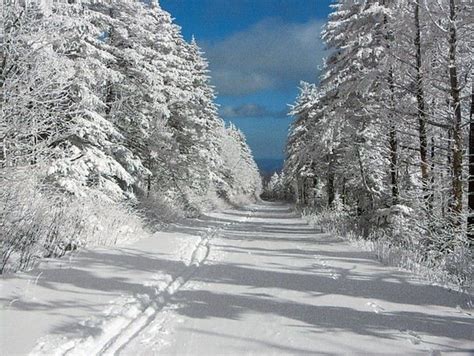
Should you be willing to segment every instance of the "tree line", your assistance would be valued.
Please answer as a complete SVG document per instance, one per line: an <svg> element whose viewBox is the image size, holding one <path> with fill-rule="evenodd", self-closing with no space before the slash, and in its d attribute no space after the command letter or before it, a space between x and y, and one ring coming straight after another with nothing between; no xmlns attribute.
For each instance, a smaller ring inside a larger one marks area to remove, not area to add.
<svg viewBox="0 0 474 356"><path fill-rule="evenodd" d="M195 214L222 201L235 204L254 198L260 189L260 176L244 136L234 125L225 125L218 113L214 89L210 83L208 64L196 41L186 42L169 13L163 10L156 1L97 0L5 0L3 6L2 49L0 55L1 118L0 123L0 176L2 188L0 217L3 222L2 249L4 256L22 250L26 245L37 250L49 245L71 246L60 227L66 208L81 198L83 204L124 204L137 208L145 215L165 215L167 210ZM39 194L34 195L51 203L50 229L45 227L45 237L36 236L31 222L39 220L39 213L23 199L27 186ZM91 219L77 216L78 224L89 225ZM96 220L106 221L107 211L102 211ZM56 197L62 202L57 210Z"/></svg>
<svg viewBox="0 0 474 356"><path fill-rule="evenodd" d="M292 107L293 122L287 144L287 158L281 180L287 196L294 197L301 205L344 211L364 235L373 237L383 230L389 235L390 243L419 251L422 260L433 259L461 250L474 243L474 189L473 122L472 40L474 31L472 2L460 0L365 0L338 0L332 7L332 11L321 35L331 53L326 60L318 84L302 83L299 96ZM402 219L411 230L400 235L394 227L393 220Z"/></svg>

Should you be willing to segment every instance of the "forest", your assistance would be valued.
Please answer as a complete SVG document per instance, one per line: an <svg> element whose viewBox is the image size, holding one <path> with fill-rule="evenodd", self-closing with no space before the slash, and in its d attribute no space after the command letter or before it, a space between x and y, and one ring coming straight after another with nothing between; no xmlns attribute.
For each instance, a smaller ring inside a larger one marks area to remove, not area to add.
<svg viewBox="0 0 474 356"><path fill-rule="evenodd" d="M261 185L260 176L244 136L234 125L226 125L219 116L206 60L196 41L185 42L179 27L157 2L121 1L39 1L7 0L3 3L2 49L0 56L1 117L0 124L0 211L1 271L26 269L43 257L61 256L66 252L88 245L111 245L145 232L144 225L157 226L181 217L196 216L203 210L255 201Z"/></svg>
<svg viewBox="0 0 474 356"><path fill-rule="evenodd" d="M473 4L469 1L444 0L430 1L393 0L361 1L341 0L332 5L332 12L322 32L322 37L330 51L317 84L301 82L300 93L290 112L295 116L288 140L285 166L281 175L274 175L267 188L266 194L280 199L293 198L305 209L309 220L341 235L360 237L371 242L381 258L411 269L420 270L432 277L448 275L461 284L472 277L472 248L474 244L474 155L474 123L472 119L474 107L474 91L472 75Z"/></svg>
<svg viewBox="0 0 474 356"><path fill-rule="evenodd" d="M7 356L162 355L473 355L474 146L473 22L474 1L463 0L3 0L0 39L0 353ZM279 108L290 101L287 118Z"/></svg>

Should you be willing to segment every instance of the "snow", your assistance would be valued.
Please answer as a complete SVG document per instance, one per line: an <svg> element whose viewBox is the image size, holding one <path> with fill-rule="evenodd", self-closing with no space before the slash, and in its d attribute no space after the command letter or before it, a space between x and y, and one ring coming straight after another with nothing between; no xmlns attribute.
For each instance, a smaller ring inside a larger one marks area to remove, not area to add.
<svg viewBox="0 0 474 356"><path fill-rule="evenodd" d="M60 260L47 261L31 272L3 276L1 283L1 298L0 319L2 323L0 347L5 355L26 354L35 348L35 354L61 354L70 347L75 346L85 349L102 344L120 328L138 316L143 308L150 306L150 300L164 291L170 283L191 261L191 254L202 238L198 235L191 235L178 232L168 233L161 232L131 245L112 249L85 250ZM22 330L22 337L18 338L18 330ZM77 340L78 336L84 340Z"/></svg>
<svg viewBox="0 0 474 356"><path fill-rule="evenodd" d="M65 259L45 262L34 271L4 277L1 283L1 302L0 317L2 324L0 347L4 354L65 355L105 354L140 355L168 354L189 355L243 354L415 354L432 353L468 354L474 352L474 323L470 296L425 283L404 272L382 265L371 254L308 225L287 204L263 203L245 209L221 211L181 224L130 245L113 249L87 250Z"/></svg>

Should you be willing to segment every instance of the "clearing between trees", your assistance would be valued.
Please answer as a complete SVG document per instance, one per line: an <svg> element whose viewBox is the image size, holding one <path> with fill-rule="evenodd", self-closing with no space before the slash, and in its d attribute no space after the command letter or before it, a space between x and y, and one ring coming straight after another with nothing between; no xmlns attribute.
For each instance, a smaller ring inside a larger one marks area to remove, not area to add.
<svg viewBox="0 0 474 356"><path fill-rule="evenodd" d="M7 276L1 281L2 294L0 316L2 323L1 349L7 354L64 355L101 354L144 355L163 354L196 355L228 353L233 354L331 354L352 353L407 354L432 353L468 354L474 352L472 302L469 295L427 284L402 271L382 265L370 254L307 224L289 205L274 203L259 203L243 209L211 213L200 219L190 220L127 246L84 250L70 254L68 258L46 261L33 271ZM20 329L22 334L21 341L17 336Z"/></svg>

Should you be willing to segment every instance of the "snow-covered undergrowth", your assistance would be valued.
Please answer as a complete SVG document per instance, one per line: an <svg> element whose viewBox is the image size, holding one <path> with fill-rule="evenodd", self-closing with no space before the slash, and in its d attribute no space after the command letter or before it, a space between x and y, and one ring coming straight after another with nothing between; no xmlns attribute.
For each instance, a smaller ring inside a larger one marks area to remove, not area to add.
<svg viewBox="0 0 474 356"><path fill-rule="evenodd" d="M144 227L143 221L131 207L114 201L95 191L91 190L85 196L76 196L62 192L50 185L42 183L40 177L31 171L27 173L14 174L7 179L2 179L2 189L0 193L0 224L1 272L22 270L31 268L37 260L46 257L57 257L81 247L98 245L109 246L143 237L149 234Z"/></svg>
<svg viewBox="0 0 474 356"><path fill-rule="evenodd" d="M84 355L88 354L113 355L120 353L125 346L138 335L154 320L170 298L184 285L206 259L209 253L209 242L219 234L221 228L209 228L200 232L199 238L187 237L189 244L180 246L180 252L176 251L173 255L186 265L179 273L174 276L163 271L157 271L154 279L145 283L147 293L138 294L131 296L123 296L112 301L103 314L94 316L80 321L81 328L98 330L94 335L79 333L68 338L52 334L44 337L39 340L29 355ZM179 238L174 236L173 244L180 244Z"/></svg>
<svg viewBox="0 0 474 356"><path fill-rule="evenodd" d="M220 196L218 192L210 189L206 194L200 196L191 194L187 194L186 201L179 197L172 198L153 193L146 197L141 198L138 204L138 209L149 227L153 229L157 229L164 225L178 221L184 218L196 218L207 212L218 211L235 207L240 207L255 203L258 199L256 195L232 194L225 194Z"/></svg>
<svg viewBox="0 0 474 356"><path fill-rule="evenodd" d="M409 207L395 206L390 209L380 210L369 218L357 217L345 210L325 209L316 212L309 209L303 210L303 216L311 225L332 233L342 238L347 239L364 249L375 253L378 259L387 264L409 270L429 281L460 290L468 290L472 285L473 268L472 263L472 253L469 249L463 233L445 226L426 227L420 225L420 220L409 214Z"/></svg>
<svg viewBox="0 0 474 356"><path fill-rule="evenodd" d="M177 197L169 197L154 193L128 204L123 201L114 200L97 190L89 189L83 194L77 195L65 192L56 185L46 182L47 178L34 169L27 172L11 171L10 177L1 179L3 189L0 193L0 250L1 254L0 273L31 269L41 258L60 257L71 251L88 246L111 246L133 241L150 235L151 231L156 231L168 224L187 217L196 217L207 211L218 210L255 201L251 196L237 195L225 199L212 192L202 196L188 196L188 203Z"/></svg>
<svg viewBox="0 0 474 356"><path fill-rule="evenodd" d="M156 193L153 193L148 196L140 200L138 207L150 227L159 228L160 225L176 221L184 217L185 213L184 204L175 200L168 199Z"/></svg>

